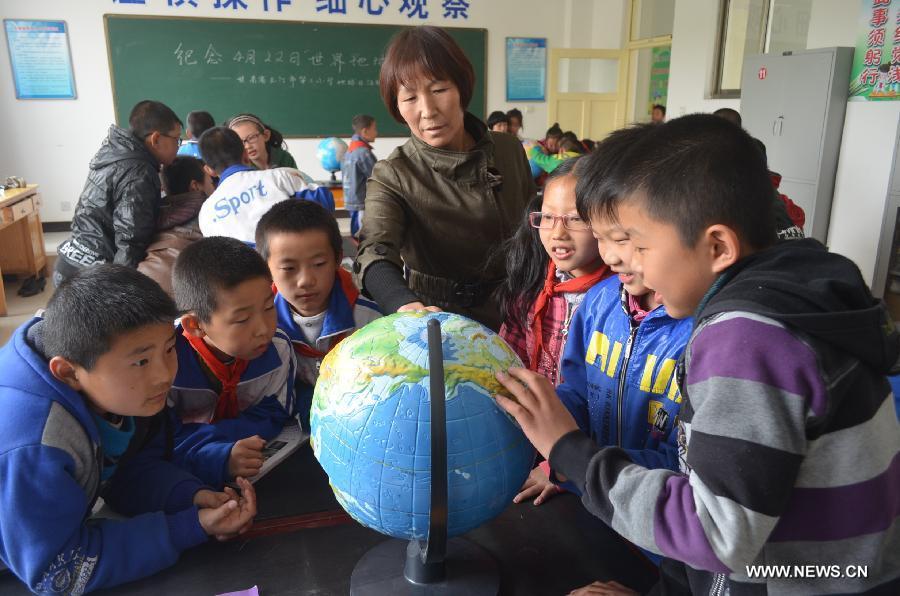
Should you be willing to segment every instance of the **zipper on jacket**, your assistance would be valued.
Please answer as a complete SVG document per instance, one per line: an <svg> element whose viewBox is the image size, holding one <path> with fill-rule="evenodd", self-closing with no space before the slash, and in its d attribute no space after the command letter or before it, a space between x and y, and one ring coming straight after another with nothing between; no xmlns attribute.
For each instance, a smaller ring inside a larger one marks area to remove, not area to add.
<svg viewBox="0 0 900 596"><path fill-rule="evenodd" d="M726 586L726 575L723 573L716 573L713 577L713 581L709 592L709 596L722 596L727 593Z"/></svg>
<svg viewBox="0 0 900 596"><path fill-rule="evenodd" d="M617 395L617 446L622 447L622 416L624 401L624 389L627 370L634 341L639 325L635 325L629 319L629 323L631 327L626 345L619 377L619 381Z"/></svg>
<svg viewBox="0 0 900 596"><path fill-rule="evenodd" d="M564 346L567 342L568 331L570 323L575 311L575 307L566 299L566 306L567 310L563 325L560 331L561 350L560 348L556 364L556 377L554 380L558 386L560 382L561 373L562 367L562 361L564 357Z"/></svg>

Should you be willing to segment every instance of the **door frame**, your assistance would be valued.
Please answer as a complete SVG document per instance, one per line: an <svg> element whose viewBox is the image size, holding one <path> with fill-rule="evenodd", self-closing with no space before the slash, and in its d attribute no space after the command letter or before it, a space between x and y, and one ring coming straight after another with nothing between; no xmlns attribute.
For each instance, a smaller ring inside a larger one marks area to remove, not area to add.
<svg viewBox="0 0 900 596"><path fill-rule="evenodd" d="M557 120L559 100L589 101L611 101L616 103L616 117L614 129L624 126L626 117L625 112L627 105L628 49L573 49L551 48L549 55L548 98L548 127ZM562 93L558 91L559 74L558 61L564 58L601 59L618 59L618 68L617 89L616 93ZM590 129L590 110L583 110L580 131L575 131L582 139Z"/></svg>

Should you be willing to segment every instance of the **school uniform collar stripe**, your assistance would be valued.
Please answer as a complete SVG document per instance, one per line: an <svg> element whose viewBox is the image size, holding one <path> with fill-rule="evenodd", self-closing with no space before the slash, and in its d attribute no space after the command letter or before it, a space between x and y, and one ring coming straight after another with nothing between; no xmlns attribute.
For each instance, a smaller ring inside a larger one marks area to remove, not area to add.
<svg viewBox="0 0 900 596"><path fill-rule="evenodd" d="M253 169L248 166L241 164L235 164L237 165L230 166L223 171L220 177L219 182L220 184L229 177L234 174L240 172L246 171L250 171Z"/></svg>

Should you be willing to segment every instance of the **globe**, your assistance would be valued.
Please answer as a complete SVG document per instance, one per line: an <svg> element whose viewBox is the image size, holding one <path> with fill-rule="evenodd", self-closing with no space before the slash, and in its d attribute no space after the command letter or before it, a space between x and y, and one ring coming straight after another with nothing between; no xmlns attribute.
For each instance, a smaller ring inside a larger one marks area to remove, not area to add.
<svg viewBox="0 0 900 596"><path fill-rule="evenodd" d="M494 376L495 372L522 365L520 360L500 337L482 325L463 316L447 313L404 312L377 319L337 345L322 362L311 409L311 438L314 454L327 474L337 501L358 522L382 533L399 539L424 539L428 536L431 475L431 447L427 323L432 318L440 320L445 372L448 468L448 537L469 531L502 512L509 505L533 466L534 450L518 426L491 398L503 389Z"/></svg>
<svg viewBox="0 0 900 596"><path fill-rule="evenodd" d="M316 156L323 168L329 172L336 172L341 170L341 162L348 148L347 144L341 139L334 137L322 139L318 144L316 151Z"/></svg>
<svg viewBox="0 0 900 596"><path fill-rule="evenodd" d="M538 144L534 141L529 139L522 140L522 145L528 158L533 178L537 178L542 174L543 170L536 164L532 158L536 152L540 152L541 150Z"/></svg>

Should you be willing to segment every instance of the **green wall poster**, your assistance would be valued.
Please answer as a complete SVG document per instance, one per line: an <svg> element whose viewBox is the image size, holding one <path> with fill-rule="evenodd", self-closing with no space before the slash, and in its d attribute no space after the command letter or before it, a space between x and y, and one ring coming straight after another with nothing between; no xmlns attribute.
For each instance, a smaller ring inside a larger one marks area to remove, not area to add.
<svg viewBox="0 0 900 596"><path fill-rule="evenodd" d="M895 100L900 99L900 0L860 0L861 7L857 28L857 38L850 84L850 101L858 101Z"/></svg>
<svg viewBox="0 0 900 596"><path fill-rule="evenodd" d="M671 46L663 46L659 47L653 47L651 51L651 66L647 114L652 113L652 106L657 104L665 106L667 103L667 92L669 77L671 50Z"/></svg>

